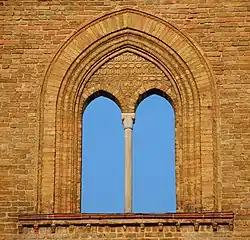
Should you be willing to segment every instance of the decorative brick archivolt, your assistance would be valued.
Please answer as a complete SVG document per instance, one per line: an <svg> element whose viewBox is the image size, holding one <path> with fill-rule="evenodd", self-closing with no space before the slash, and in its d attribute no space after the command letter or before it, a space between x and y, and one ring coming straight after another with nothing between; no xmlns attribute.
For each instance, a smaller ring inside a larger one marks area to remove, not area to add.
<svg viewBox="0 0 250 240"><path fill-rule="evenodd" d="M40 134L40 141L38 204L38 212L80 212L81 162L81 127L82 113L88 103L96 97L103 95L112 99L118 104L123 113L134 113L139 102L152 93L160 94L170 100L175 110L176 120L176 169L177 205L178 211L196 211L219 210L219 182L216 137L216 91L212 74L200 51L187 37L167 22L148 14L133 10L126 9L107 15L94 21L82 28L63 45L54 58L46 74L42 90L41 105Z"/></svg>

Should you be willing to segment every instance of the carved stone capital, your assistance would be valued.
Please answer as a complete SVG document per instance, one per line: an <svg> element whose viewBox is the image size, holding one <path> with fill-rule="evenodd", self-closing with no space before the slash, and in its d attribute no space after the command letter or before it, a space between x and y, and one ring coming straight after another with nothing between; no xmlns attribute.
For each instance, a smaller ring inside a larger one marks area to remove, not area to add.
<svg viewBox="0 0 250 240"><path fill-rule="evenodd" d="M133 125L135 121L135 113L122 113L122 122L124 126L124 129L133 129Z"/></svg>

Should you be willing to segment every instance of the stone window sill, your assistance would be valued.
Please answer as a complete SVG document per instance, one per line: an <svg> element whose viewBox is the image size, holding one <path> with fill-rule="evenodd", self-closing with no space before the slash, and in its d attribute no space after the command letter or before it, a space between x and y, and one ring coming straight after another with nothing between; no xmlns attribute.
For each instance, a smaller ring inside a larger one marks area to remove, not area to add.
<svg viewBox="0 0 250 240"><path fill-rule="evenodd" d="M93 227L121 227L125 232L127 227L135 226L139 228L140 231L144 231L145 227L158 227L159 232L163 230L164 226L172 226L177 229L174 231L181 231L182 228L186 226L192 226L194 231L199 231L200 227L205 225L211 227L213 231L217 231L222 225L232 231L233 230L234 212L206 212L204 213L182 213L150 214L119 214L121 213L113 214L90 214L72 213L44 214L22 215L19 216L19 226L18 224L19 233L22 233L24 228L33 228L37 234L40 228L51 228L51 233L55 233L57 227L62 227L69 228L69 232L73 229L79 227L83 227L89 230Z"/></svg>

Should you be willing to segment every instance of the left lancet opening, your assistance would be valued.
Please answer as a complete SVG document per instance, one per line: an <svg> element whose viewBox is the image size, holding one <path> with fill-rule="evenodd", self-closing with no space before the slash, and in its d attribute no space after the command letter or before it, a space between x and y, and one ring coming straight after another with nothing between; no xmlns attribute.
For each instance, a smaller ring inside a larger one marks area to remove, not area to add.
<svg viewBox="0 0 250 240"><path fill-rule="evenodd" d="M82 165L81 198L81 213L120 213L124 211L124 163L123 158L124 154L123 133L123 128L121 120L121 112L114 97L110 94L106 94L103 96L102 92L98 92L90 97L88 103L83 112L82 119Z"/></svg>

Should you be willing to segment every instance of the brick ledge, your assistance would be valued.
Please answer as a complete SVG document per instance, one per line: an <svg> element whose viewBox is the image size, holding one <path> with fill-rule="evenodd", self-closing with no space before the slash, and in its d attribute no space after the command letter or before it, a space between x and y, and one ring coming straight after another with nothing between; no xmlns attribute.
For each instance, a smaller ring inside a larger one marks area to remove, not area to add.
<svg viewBox="0 0 250 240"><path fill-rule="evenodd" d="M194 227L194 231L199 231L199 225L208 225L212 226L213 231L217 231L219 225L224 225L228 226L229 230L233 230L233 224L235 216L233 212L205 212L203 213L175 213L153 214L143 214L139 213L125 214L118 213L114 214L99 214L69 213L47 214L42 214L20 215L18 228L20 233L22 233L24 227L33 228L37 233L40 227L50 227L53 234L55 231L56 227L68 227L70 228L80 226L84 226L89 229L93 226L122 226L125 232L126 226L139 226L142 232L145 226L158 226L160 231L166 226L176 226L176 231L180 231L180 227L190 225Z"/></svg>
<svg viewBox="0 0 250 240"><path fill-rule="evenodd" d="M201 213L164 213L160 214L142 213L115 213L105 214L95 213L91 214L81 213L66 213L44 214L24 214L19 216L19 221L34 220L64 220L68 219L68 220L99 219L97 220L104 219L138 219L136 218L145 219L154 219L158 218L167 219L209 219L219 219L219 218L223 219L234 218L234 213L232 212L205 212Z"/></svg>

